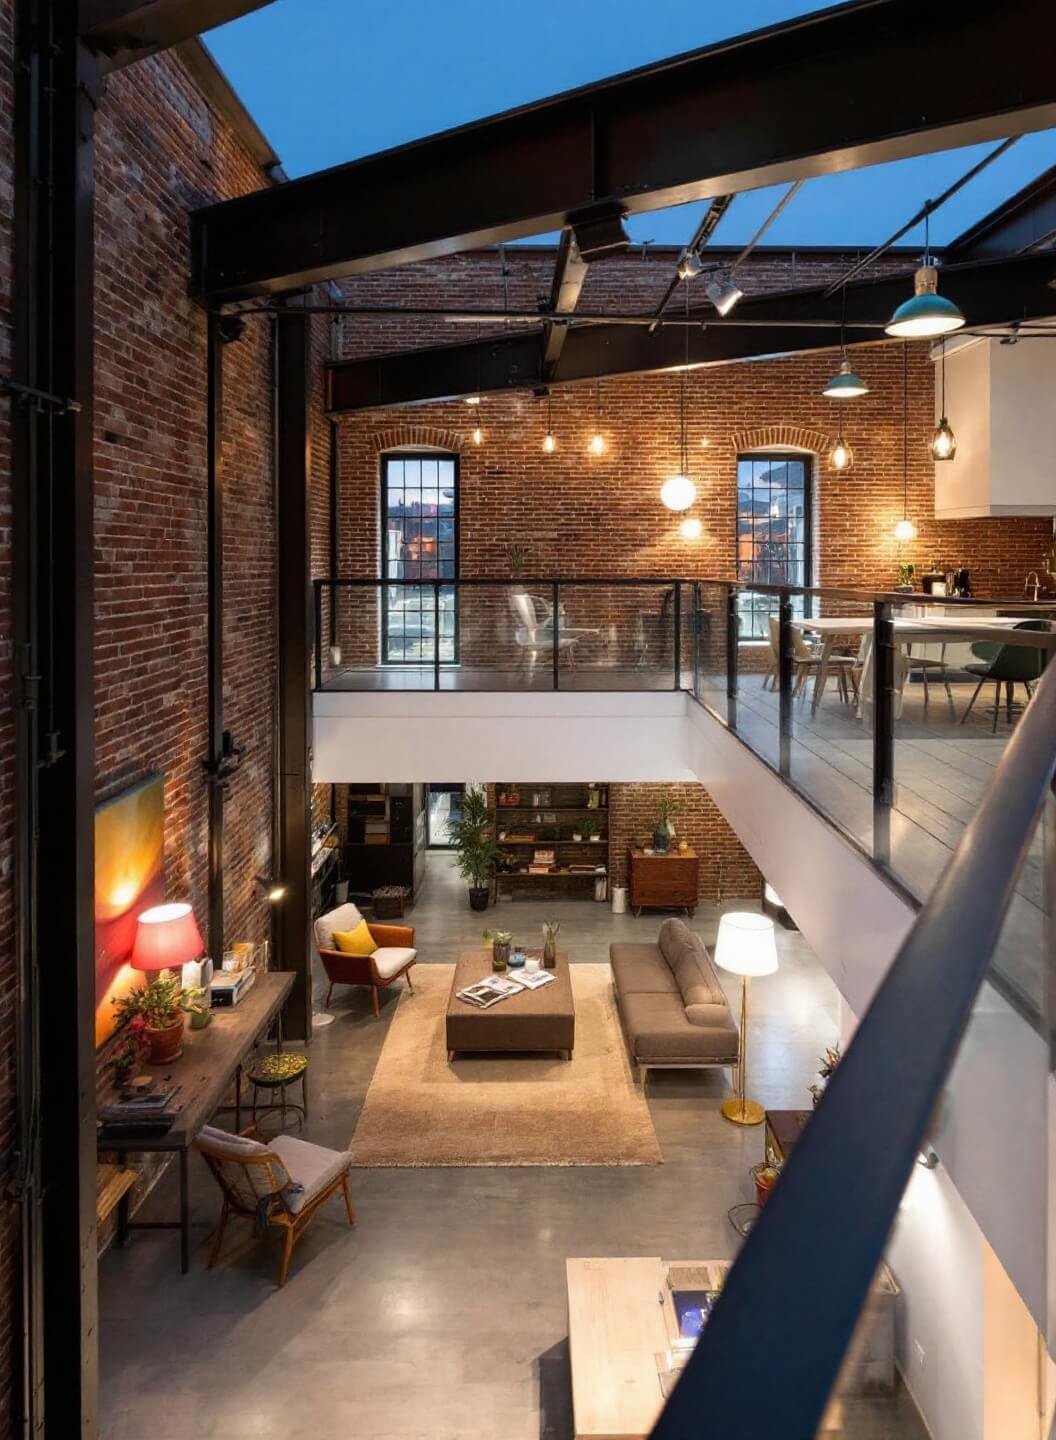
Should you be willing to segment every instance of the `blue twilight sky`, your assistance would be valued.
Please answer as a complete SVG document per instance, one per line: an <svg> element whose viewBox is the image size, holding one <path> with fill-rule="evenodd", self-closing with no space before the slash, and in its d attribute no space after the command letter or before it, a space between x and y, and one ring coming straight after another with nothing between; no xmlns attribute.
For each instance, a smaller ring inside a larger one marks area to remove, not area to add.
<svg viewBox="0 0 1056 1440"><path fill-rule="evenodd" d="M262 10L208 34L207 43L292 176L302 175L818 8L790 0L704 0L533 0L532 6L504 5L498 0L276 0ZM767 234L767 243L865 245L883 240L926 199L937 194L991 147L982 145L810 181ZM943 244L1056 161L1056 130L1026 137L937 213L932 222L932 242ZM681 244L691 233L704 206L694 205L633 217L628 226L635 239ZM716 243L738 244L748 239L782 191L767 188L738 197L716 232Z"/></svg>

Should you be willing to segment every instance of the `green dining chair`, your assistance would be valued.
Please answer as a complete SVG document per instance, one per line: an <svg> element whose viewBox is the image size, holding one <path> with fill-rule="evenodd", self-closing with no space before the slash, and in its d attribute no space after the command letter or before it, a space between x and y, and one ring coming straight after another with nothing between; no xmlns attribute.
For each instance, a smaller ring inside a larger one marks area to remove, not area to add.
<svg viewBox="0 0 1056 1440"><path fill-rule="evenodd" d="M984 684L990 681L996 683L991 732L995 734L1000 707L1002 686L1005 686L1008 718L1011 722L1014 690L1016 684L1023 684L1029 700L1033 693L1033 685L1041 675L1044 663L1044 656L1042 650L1024 645L982 641L972 643L971 649L977 660L964 666L965 670L980 677L960 723L965 723ZM1049 631L1049 622L1042 620L1024 620L1015 623L1016 630Z"/></svg>

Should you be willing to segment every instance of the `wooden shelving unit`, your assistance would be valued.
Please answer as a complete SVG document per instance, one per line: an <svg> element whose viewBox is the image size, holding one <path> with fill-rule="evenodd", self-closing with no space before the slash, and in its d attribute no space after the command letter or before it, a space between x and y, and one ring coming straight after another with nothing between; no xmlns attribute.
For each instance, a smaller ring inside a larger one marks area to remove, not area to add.
<svg viewBox="0 0 1056 1440"><path fill-rule="evenodd" d="M496 882L497 893L512 892L522 885L534 893L550 885L555 893L574 893L593 898L597 879L602 878L607 899L609 876L608 786L591 782L550 784L539 782L494 782L494 820L500 858ZM553 851L553 864L544 872L529 870L529 865L538 851ZM598 839L587 838L581 827L596 827ZM575 832L585 835L581 840L572 839ZM516 796L517 804L508 803Z"/></svg>

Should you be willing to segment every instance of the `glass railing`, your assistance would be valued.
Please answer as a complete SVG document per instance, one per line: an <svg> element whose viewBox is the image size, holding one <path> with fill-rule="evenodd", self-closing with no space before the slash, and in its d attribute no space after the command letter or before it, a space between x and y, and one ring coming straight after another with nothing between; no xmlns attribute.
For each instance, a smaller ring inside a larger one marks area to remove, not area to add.
<svg viewBox="0 0 1056 1440"><path fill-rule="evenodd" d="M949 862L880 985L787 1159L770 1155L777 1174L732 1266L670 1355L680 1374L652 1434L655 1440L688 1440L703 1435L745 1440L814 1436L819 1440L922 1440L939 1417L949 1434L984 1433L983 1406L997 1434L1036 1435L1049 1408L1044 1351L1053 1300L1049 1123L1056 960L1051 877L1056 873L1056 670L1053 666L997 759ZM899 620L884 600L875 643L890 649L877 663L877 686L893 688ZM911 742L904 707L894 723L893 748ZM942 673L929 703L948 706ZM1029 991L1038 1002L1026 1025L1021 1000Z"/></svg>

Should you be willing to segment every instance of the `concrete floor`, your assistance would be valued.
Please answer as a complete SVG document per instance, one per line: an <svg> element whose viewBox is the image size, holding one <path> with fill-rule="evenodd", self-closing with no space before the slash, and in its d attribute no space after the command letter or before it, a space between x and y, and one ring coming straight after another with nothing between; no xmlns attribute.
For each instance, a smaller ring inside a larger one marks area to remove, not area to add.
<svg viewBox="0 0 1056 1440"><path fill-rule="evenodd" d="M193 1245L191 1273L180 1277L175 1236L137 1234L100 1264L103 1440L391 1440L402 1436L442 1440L571 1440L564 1261L567 1255L658 1255L670 1259L732 1257L739 1243L726 1211L753 1196L748 1167L762 1157L762 1130L740 1130L720 1118L725 1072L651 1075L647 1097L666 1163L640 1168L383 1169L352 1172L358 1227L349 1230L335 1201L299 1242L285 1290L275 1289L275 1238L254 1242L245 1221L217 1270L206 1271L207 1243L220 1198L202 1163L192 1161ZM781 970L753 989L751 1094L772 1107L803 1107L820 1055L837 1036L837 992L798 934L778 930ZM497 921L534 944L543 918L562 920L561 940L574 961L604 961L612 937L654 938L662 916L612 916L607 906L579 899L505 901L485 917L471 913L447 855L430 855L428 880L413 913L421 963L445 963ZM372 1019L367 992L348 988L334 995L335 1023L317 1031L311 1047L312 1112L307 1137L343 1149L349 1141L399 994L391 991L380 1022ZM859 1405L847 1417L852 1440L916 1440L924 1434L902 1390L893 1400ZM167 1175L147 1204L157 1214L174 1210L175 1185ZM702 905L692 924L708 943L714 941L719 908Z"/></svg>

